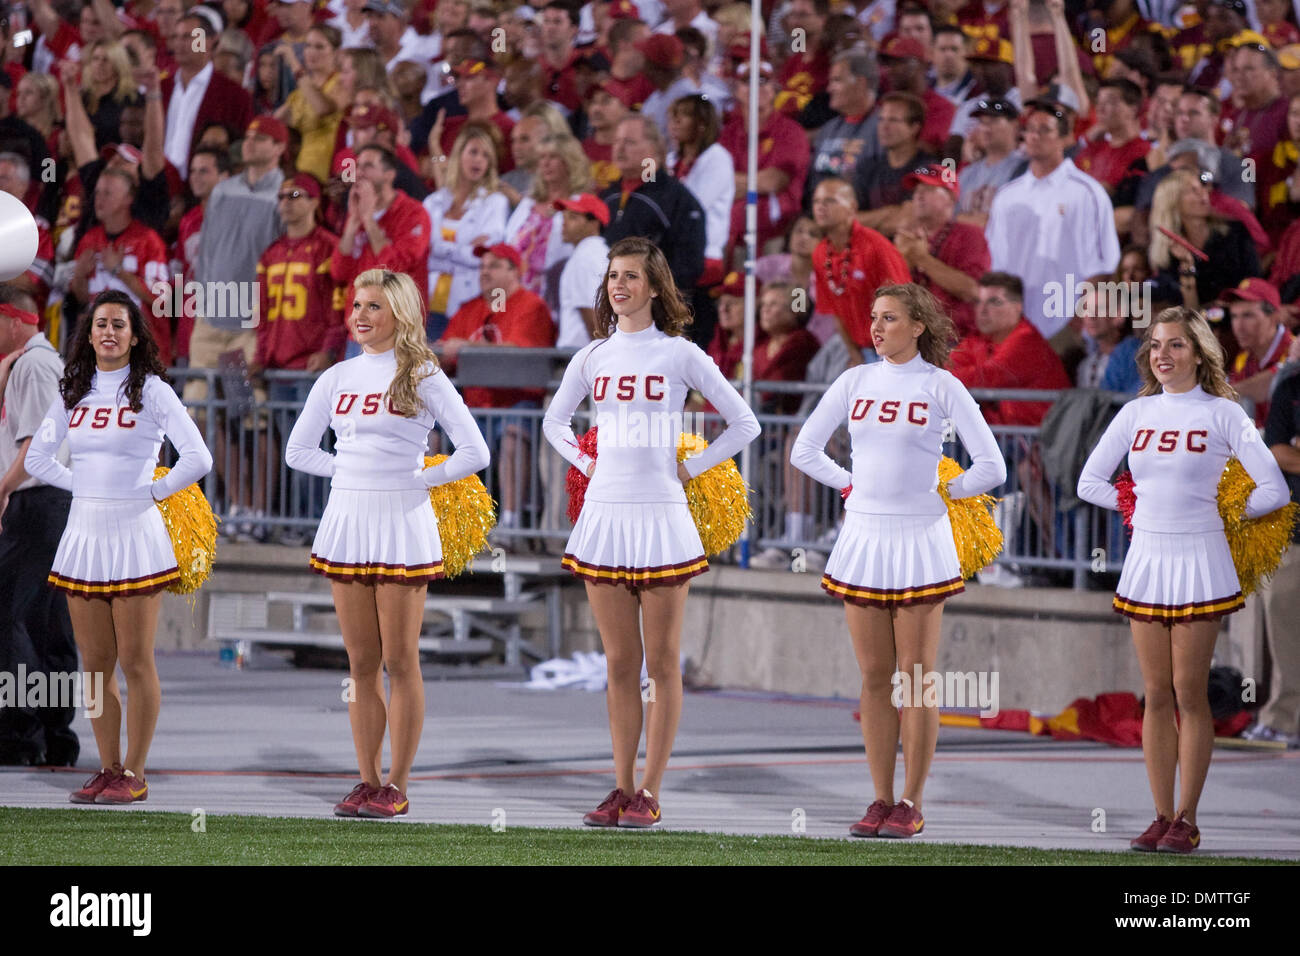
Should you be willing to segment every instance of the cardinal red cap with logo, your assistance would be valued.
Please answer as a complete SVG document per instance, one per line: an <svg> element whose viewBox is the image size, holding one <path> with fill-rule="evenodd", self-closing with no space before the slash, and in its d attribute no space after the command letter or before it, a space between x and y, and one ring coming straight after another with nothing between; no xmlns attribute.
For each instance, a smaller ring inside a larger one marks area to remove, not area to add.
<svg viewBox="0 0 1300 956"><path fill-rule="evenodd" d="M684 47L681 41L675 35L663 34L654 34L639 42L635 46L644 56L649 63L661 68L674 69L682 65L684 58Z"/></svg>
<svg viewBox="0 0 1300 956"><path fill-rule="evenodd" d="M522 257L518 250L506 243L498 243L491 246L475 246L474 255L480 258L490 254L499 258L507 259L518 269L522 268Z"/></svg>
<svg viewBox="0 0 1300 956"><path fill-rule="evenodd" d="M1219 298L1225 301L1241 301L1267 303L1275 309L1281 309L1281 304L1279 292L1273 284L1262 278L1249 278L1242 281L1237 287L1224 291Z"/></svg>
<svg viewBox="0 0 1300 956"><path fill-rule="evenodd" d="M959 196L960 190L959 183L955 172L945 167L932 165L927 165L916 169L903 178L902 185L905 190L911 190L921 184L935 186L946 189L952 193L955 198Z"/></svg>
<svg viewBox="0 0 1300 956"><path fill-rule="evenodd" d="M256 134L264 135L275 141L285 145L289 144L289 136L287 128L282 122L270 115L258 115L252 120L247 128L247 135Z"/></svg>

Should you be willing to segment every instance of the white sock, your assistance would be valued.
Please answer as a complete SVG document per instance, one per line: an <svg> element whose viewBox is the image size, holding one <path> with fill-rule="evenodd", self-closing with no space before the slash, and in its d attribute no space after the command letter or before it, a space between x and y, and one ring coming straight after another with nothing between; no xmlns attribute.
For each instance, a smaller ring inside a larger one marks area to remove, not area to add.
<svg viewBox="0 0 1300 956"><path fill-rule="evenodd" d="M905 804L910 808L914 808L914 803L906 798L902 798L901 802Z"/></svg>

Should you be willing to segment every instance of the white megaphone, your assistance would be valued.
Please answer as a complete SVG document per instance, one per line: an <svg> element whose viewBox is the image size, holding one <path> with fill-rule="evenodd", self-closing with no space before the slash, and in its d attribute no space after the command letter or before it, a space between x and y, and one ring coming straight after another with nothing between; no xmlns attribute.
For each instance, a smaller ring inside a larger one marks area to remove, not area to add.
<svg viewBox="0 0 1300 956"><path fill-rule="evenodd" d="M30 268L37 254L39 239L37 225L30 211L22 201L7 192L0 191L0 282L7 282L20 276Z"/></svg>

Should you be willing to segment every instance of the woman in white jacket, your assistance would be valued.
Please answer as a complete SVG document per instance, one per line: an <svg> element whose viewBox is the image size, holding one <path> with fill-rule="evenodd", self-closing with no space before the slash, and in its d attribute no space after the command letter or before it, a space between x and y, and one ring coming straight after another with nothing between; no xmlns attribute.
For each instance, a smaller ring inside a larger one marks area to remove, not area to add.
<svg viewBox="0 0 1300 956"><path fill-rule="evenodd" d="M499 189L496 145L486 125L470 121L457 136L440 188L422 202L431 221L426 332L430 340L437 340L445 329L449 318L466 301L480 295L479 271L480 259L473 253L477 246L496 244L502 240L509 211L508 199Z"/></svg>
<svg viewBox="0 0 1300 956"><path fill-rule="evenodd" d="M721 121L712 101L701 94L680 98L670 106L668 119L669 133L675 147L668 157L669 171L691 191L704 210L706 231L705 268L697 285L707 287L721 283L726 271L723 266L724 252L729 234L735 190L735 169L731 154L717 142Z"/></svg>

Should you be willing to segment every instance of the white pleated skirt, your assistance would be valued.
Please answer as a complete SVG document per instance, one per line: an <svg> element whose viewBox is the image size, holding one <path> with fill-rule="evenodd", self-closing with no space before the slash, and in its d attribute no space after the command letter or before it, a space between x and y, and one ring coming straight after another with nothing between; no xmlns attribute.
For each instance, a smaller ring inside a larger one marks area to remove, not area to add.
<svg viewBox="0 0 1300 956"><path fill-rule="evenodd" d="M152 498L120 499L73 497L66 526L47 580L52 587L72 595L103 599L151 594L179 580L180 576L173 546L160 511Z"/></svg>
<svg viewBox="0 0 1300 956"><path fill-rule="evenodd" d="M588 499L570 536L561 565L580 578L597 583L621 584L632 590L679 583L708 570L708 563L701 540L688 506L684 503L603 503Z"/></svg>
<svg viewBox="0 0 1300 956"><path fill-rule="evenodd" d="M1244 601L1226 537L1222 531L1187 533L1162 533L1135 529L1129 550L1125 558L1113 606L1119 613L1136 620L1169 624L1218 619L1242 608Z"/></svg>
<svg viewBox="0 0 1300 956"><path fill-rule="evenodd" d="M844 523L825 567L821 585L829 594L860 606L887 608L938 602L965 590L950 522L946 512L938 516L895 516L846 512Z"/></svg>
<svg viewBox="0 0 1300 956"><path fill-rule="evenodd" d="M420 489L399 491L332 489L313 542L310 564L311 569L331 579L372 584L390 582L415 584L444 577L441 541L428 492Z"/></svg>

